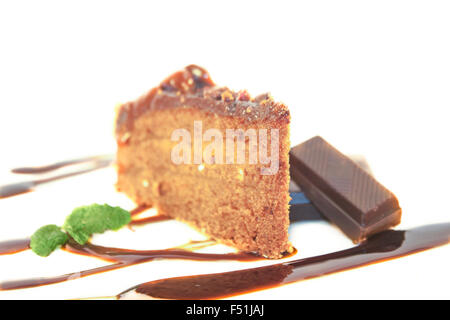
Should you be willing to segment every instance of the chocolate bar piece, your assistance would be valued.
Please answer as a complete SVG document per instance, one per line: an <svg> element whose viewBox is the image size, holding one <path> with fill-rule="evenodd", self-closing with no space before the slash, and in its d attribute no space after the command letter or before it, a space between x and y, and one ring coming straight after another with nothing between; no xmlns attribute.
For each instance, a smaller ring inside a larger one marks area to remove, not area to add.
<svg viewBox="0 0 450 320"><path fill-rule="evenodd" d="M318 211L316 207L312 204L302 191L298 185L294 182L291 174L289 189L291 200L289 204L290 205L289 212L290 212L289 217L291 223L299 221L303 222L305 221L324 220L328 219ZM371 175L371 169L365 158L361 156L354 155L349 157L363 169ZM293 169L292 165L290 168Z"/></svg>
<svg viewBox="0 0 450 320"><path fill-rule="evenodd" d="M398 224L401 219L401 209L395 195L384 187L369 174L349 158L338 151L322 138L317 136L291 149L290 156L291 176L306 195L322 214L335 224L349 237L356 243L363 241L369 236Z"/></svg>

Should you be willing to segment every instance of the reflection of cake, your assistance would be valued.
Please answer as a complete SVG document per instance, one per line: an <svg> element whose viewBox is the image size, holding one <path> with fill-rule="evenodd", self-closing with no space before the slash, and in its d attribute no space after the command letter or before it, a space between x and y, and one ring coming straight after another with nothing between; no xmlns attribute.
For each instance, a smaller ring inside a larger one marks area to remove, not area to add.
<svg viewBox="0 0 450 320"><path fill-rule="evenodd" d="M287 233L289 222L288 208L289 196L289 112L286 106L274 102L267 93L252 99L246 91L234 92L227 89L215 87L207 72L199 67L192 65L171 76L138 100L124 104L119 108L116 121L118 180L117 186L138 204L144 204L156 206L160 213L188 223L215 239L245 251L253 251L270 258L279 258L285 252L291 249ZM173 151L181 144L172 135L178 128L191 137L191 148L188 155ZM200 148L196 133L205 133L209 129L215 129L222 133L220 148L211 149L212 142L219 142L217 136L207 142L204 135ZM265 149L267 157L280 153L278 158L271 158L271 163L260 161ZM226 129L238 129L236 139L226 135ZM245 151L245 163L237 158L239 146ZM235 143L236 147L230 154L227 142ZM174 155L183 155L182 160L174 160ZM276 140L272 132L277 132L280 139ZM255 141L249 133L257 133ZM270 166L275 170L263 172ZM276 159L278 166L271 166ZM261 134L266 132L267 140ZM249 162L256 157L257 161Z"/></svg>

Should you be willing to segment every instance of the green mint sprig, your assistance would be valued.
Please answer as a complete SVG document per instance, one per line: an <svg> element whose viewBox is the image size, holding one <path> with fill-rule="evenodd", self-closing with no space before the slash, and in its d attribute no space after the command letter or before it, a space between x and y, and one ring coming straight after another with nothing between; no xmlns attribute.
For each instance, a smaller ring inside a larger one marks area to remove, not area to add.
<svg viewBox="0 0 450 320"><path fill-rule="evenodd" d="M55 225L47 225L38 229L31 237L30 242L30 246L33 252L40 256L45 257L51 254L54 250L63 245L68 241L68 235L60 229L62 228Z"/></svg>
<svg viewBox="0 0 450 320"><path fill-rule="evenodd" d="M106 204L104 205L94 204L89 206L84 206L74 209L72 213L66 219L63 228L76 242L82 245L86 243L92 234L97 233L102 233L108 230L117 230L131 221L131 216L129 212L119 207L112 207Z"/></svg>
<svg viewBox="0 0 450 320"><path fill-rule="evenodd" d="M64 245L69 239L69 235L78 243L82 245L86 243L93 234L98 233L102 233L108 230L117 230L127 224L131 221L131 214L127 211L119 207L113 207L106 204L102 205L96 204L79 207L73 210L71 214L66 219L62 229L55 225L47 225L37 230L31 237L30 246L33 252L43 257L46 257L59 247Z"/></svg>

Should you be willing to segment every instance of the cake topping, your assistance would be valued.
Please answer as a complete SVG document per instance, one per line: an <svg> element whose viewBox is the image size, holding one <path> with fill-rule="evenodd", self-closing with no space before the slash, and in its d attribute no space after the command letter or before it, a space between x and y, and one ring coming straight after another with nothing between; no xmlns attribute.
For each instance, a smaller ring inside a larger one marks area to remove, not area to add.
<svg viewBox="0 0 450 320"><path fill-rule="evenodd" d="M189 65L184 69L173 74L164 80L158 87L154 88L136 100L123 104L118 110L116 120L116 137L119 144L127 144L130 137L128 132L132 131L135 120L148 111L171 108L184 108L201 109L209 113L220 116L226 116L239 117L247 122L264 121L270 121L274 120L288 123L290 118L288 109L283 103L276 103L269 93L261 94L253 99L245 89L237 92L225 87L217 87L206 70L196 65Z"/></svg>
<svg viewBox="0 0 450 320"><path fill-rule="evenodd" d="M160 85L160 90L168 92L175 92L179 95L181 93L195 93L199 90L205 87L210 87L214 86L214 83L206 70L196 65L188 65L184 70L176 72L164 80Z"/></svg>
<svg viewBox="0 0 450 320"><path fill-rule="evenodd" d="M238 100L241 101L250 101L251 99L251 97L249 93L245 90L242 90L238 92Z"/></svg>
<svg viewBox="0 0 450 320"><path fill-rule="evenodd" d="M232 92L229 90L227 89L223 91L221 95L221 100L228 102L233 101L235 100L234 96Z"/></svg>

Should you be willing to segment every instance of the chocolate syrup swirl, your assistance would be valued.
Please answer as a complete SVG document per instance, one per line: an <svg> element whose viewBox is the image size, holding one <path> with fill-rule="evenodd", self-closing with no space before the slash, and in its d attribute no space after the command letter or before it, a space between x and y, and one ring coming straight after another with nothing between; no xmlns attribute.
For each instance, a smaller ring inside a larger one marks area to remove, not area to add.
<svg viewBox="0 0 450 320"><path fill-rule="evenodd" d="M77 164L92 162L95 162L101 160L114 161L115 155L99 155L97 156L93 156L56 162L52 164L42 166L26 167L21 167L12 169L11 172L17 174L39 174L46 173L65 167Z"/></svg>
<svg viewBox="0 0 450 320"><path fill-rule="evenodd" d="M100 246L89 243L80 245L71 239L63 248L67 252L98 258L113 263L108 265L92 269L85 270L52 277L24 279L0 282L0 290L10 290L28 288L58 283L125 267L151 261L155 259L184 259L202 261L233 260L236 261L253 261L262 260L263 258L254 254L241 252L221 254L193 252L195 249L209 245L215 244L215 242L210 240L200 241L193 241L185 245L178 247L160 250L135 250ZM0 254L7 254L19 252L29 248L29 239L23 239L4 242L0 243Z"/></svg>
<svg viewBox="0 0 450 320"><path fill-rule="evenodd" d="M100 246L89 243L82 245L80 245L71 239L64 249L69 252L99 258L103 260L128 264L135 264L161 258L168 259L183 259L209 261L220 260L249 261L253 261L262 260L263 258L253 254L240 252L236 253L217 254L215 253L200 253L184 249L178 247L160 250L135 250ZM211 240L206 240L207 242L211 242Z"/></svg>
<svg viewBox="0 0 450 320"><path fill-rule="evenodd" d="M140 205L139 205L135 208L130 211L130 214L132 217L138 215L147 210L151 208L151 206L143 204L142 204Z"/></svg>
<svg viewBox="0 0 450 320"><path fill-rule="evenodd" d="M171 218L163 215L158 214L156 215L143 218L136 218L131 221L128 225L130 227L137 225L141 225L162 221L171 220ZM134 217L151 208L151 206L145 205L140 205L134 209L130 211L131 216Z"/></svg>
<svg viewBox="0 0 450 320"><path fill-rule="evenodd" d="M2 242L0 242L0 255L11 254L12 254L27 250L29 249L30 239L26 238L24 239L20 239L10 240Z"/></svg>
<svg viewBox="0 0 450 320"><path fill-rule="evenodd" d="M86 169L82 169L68 173L52 176L54 177L47 178L30 180L6 185L0 186L0 199L14 196L34 191L35 188L40 185L51 182L74 176L86 173L103 168L108 167L114 161L110 159L105 159L103 160L98 160L93 162L91 167ZM33 171L29 168L25 170L24 168L19 168L19 171Z"/></svg>
<svg viewBox="0 0 450 320"><path fill-rule="evenodd" d="M222 254L206 253L200 253L192 251L217 243L214 240L192 241L186 244L173 248L158 250L135 250L100 246L89 243L81 245L70 239L63 249L68 252L98 258L108 262L113 262L113 264L108 265L97 268L45 278L36 278L8 281L0 283L0 290L9 290L27 288L58 283L108 271L115 270L120 268L154 260L155 259L182 259L208 261L223 260L248 261L254 261L264 259L251 253L242 252ZM0 242L0 255L12 254L30 249L30 240L29 238ZM158 215L131 221L130 225L137 225L146 224L169 219L169 217ZM143 205L131 210L131 215L135 216L150 208Z"/></svg>
<svg viewBox="0 0 450 320"><path fill-rule="evenodd" d="M170 278L143 283L118 295L118 299L123 298L133 292L154 298L169 299L210 299L223 298L275 287L294 282L312 278L370 264L400 257L450 243L450 223L444 223L420 227L405 231L387 230L373 236L360 245L349 249L323 255L286 262L269 266L222 273Z"/></svg>

